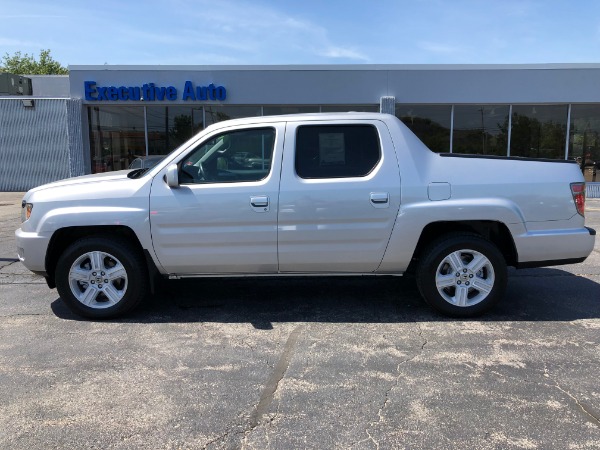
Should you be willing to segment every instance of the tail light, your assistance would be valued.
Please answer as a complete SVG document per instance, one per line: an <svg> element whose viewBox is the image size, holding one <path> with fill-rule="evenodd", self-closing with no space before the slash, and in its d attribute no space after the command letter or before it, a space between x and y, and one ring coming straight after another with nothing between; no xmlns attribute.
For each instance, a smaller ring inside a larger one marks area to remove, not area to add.
<svg viewBox="0 0 600 450"><path fill-rule="evenodd" d="M578 213L582 216L584 216L585 210L585 183L581 182L576 183L571 183L571 190L574 202Z"/></svg>

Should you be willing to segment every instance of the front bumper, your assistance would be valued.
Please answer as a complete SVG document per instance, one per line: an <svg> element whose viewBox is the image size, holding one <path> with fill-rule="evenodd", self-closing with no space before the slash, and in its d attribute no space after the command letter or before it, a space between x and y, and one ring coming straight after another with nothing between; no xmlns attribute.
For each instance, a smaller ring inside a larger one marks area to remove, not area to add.
<svg viewBox="0 0 600 450"><path fill-rule="evenodd" d="M21 229L15 230L15 235L17 250L17 256L26 268L34 272L44 275L46 274L46 268L45 266L46 254L51 236L46 236L33 232L26 232Z"/></svg>

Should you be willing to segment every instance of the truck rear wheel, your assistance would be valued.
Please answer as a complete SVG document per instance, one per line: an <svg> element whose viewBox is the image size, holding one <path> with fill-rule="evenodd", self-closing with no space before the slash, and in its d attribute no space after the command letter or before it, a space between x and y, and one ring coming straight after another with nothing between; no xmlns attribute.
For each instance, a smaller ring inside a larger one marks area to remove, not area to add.
<svg viewBox="0 0 600 450"><path fill-rule="evenodd" d="M73 243L63 252L58 261L55 273L57 290L65 303L74 313L83 317L95 319L105 319L117 317L129 311L139 304L148 292L148 275L143 257L137 249L124 239L97 236L83 238Z"/></svg>
<svg viewBox="0 0 600 450"><path fill-rule="evenodd" d="M442 238L431 244L423 253L417 268L417 283L420 293L428 304L443 314L455 317L467 317L479 315L489 310L503 297L507 282L507 271L505 259L502 254L494 244L476 234L464 233L462 234L452 234Z"/></svg>

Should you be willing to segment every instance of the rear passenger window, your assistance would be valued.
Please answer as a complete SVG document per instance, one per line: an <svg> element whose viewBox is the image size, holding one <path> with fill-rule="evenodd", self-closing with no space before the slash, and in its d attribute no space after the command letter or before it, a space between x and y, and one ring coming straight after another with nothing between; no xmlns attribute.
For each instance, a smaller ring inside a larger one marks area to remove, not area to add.
<svg viewBox="0 0 600 450"><path fill-rule="evenodd" d="M353 177L362 177L368 175L380 160L380 148L378 134L376 128L370 125L313 125L309 126L300 126L297 131L296 142L295 165L296 173L301 177L307 179Z"/></svg>

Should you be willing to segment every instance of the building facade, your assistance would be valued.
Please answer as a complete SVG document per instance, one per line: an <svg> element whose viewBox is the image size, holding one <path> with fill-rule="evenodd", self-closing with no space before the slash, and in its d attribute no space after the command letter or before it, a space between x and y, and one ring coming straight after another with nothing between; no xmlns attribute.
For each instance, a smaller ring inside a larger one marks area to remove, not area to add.
<svg viewBox="0 0 600 450"><path fill-rule="evenodd" d="M422 66L418 65L277 66L72 66L69 75L61 81L68 84L68 95L64 95L64 83L53 77L51 86L33 78L33 105L25 106L24 99L0 97L0 190L21 190L62 177L124 169L138 156L167 154L200 130L218 121L241 117L309 112L368 111L394 113L434 151L574 160L579 162L587 181L593 182L600 157L600 64ZM45 96L36 98L36 83ZM47 98L53 92L58 92L56 100Z"/></svg>

